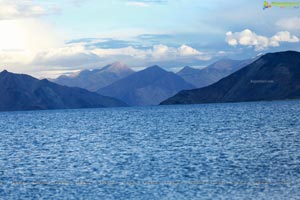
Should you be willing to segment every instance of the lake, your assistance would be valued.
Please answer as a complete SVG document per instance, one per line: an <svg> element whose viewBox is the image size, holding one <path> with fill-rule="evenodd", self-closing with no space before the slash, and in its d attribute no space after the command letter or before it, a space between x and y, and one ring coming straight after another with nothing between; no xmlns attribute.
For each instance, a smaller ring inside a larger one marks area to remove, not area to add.
<svg viewBox="0 0 300 200"><path fill-rule="evenodd" d="M300 199L300 101L277 101L275 102L263 102L169 106L95 109L12 112L0 112L0 198L7 199Z"/></svg>

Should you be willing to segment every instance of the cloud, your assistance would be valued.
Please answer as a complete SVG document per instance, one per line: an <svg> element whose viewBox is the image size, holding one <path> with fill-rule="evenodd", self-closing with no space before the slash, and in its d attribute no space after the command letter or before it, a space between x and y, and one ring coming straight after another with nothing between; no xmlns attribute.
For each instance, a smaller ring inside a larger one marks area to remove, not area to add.
<svg viewBox="0 0 300 200"><path fill-rule="evenodd" d="M92 53L92 52L85 49L84 45L80 44L71 44L58 48L52 48L44 50L37 52L32 61L32 64L38 66L36 65L41 65L46 67L59 68L68 68L76 66L79 68L85 66L89 65L92 63L96 62L99 58L98 56Z"/></svg>
<svg viewBox="0 0 300 200"><path fill-rule="evenodd" d="M154 45L152 51L149 51L149 52L153 58L153 59L157 60L161 60L165 59L173 54L173 55L176 54L176 50L165 45L160 44L158 45Z"/></svg>
<svg viewBox="0 0 300 200"><path fill-rule="evenodd" d="M287 18L281 19L276 22L276 25L282 29L287 30L300 30L300 17L293 17L291 18Z"/></svg>
<svg viewBox="0 0 300 200"><path fill-rule="evenodd" d="M200 51L188 45L182 44L182 45L170 42L168 36L147 35L140 38L135 37L124 40L120 39L116 40L108 38L91 38L72 40L63 43L62 33L57 32L53 27L39 19L29 18L19 19L0 20L0 54L0 67L11 71L25 73L42 75L40 74L44 72L52 75L51 70L56 72L92 68L96 68L120 60L134 67L149 66L153 64L160 64L163 66L171 68L174 66L178 66L201 63L211 59L210 53ZM161 37L166 38L166 41L160 40Z"/></svg>
<svg viewBox="0 0 300 200"><path fill-rule="evenodd" d="M191 56L198 55L202 55L202 53L195 49L191 47L186 45L183 45L179 47L178 51L181 56Z"/></svg>
<svg viewBox="0 0 300 200"><path fill-rule="evenodd" d="M0 63L2 66L6 66L7 69L7 66L15 66L15 65L19 66L23 66L31 63L32 58L32 54L30 52L26 51L16 51L12 50L6 51L0 50L0 59L1 63Z"/></svg>
<svg viewBox="0 0 300 200"><path fill-rule="evenodd" d="M125 60L132 63L145 63L155 61L174 61L188 58L200 60L209 60L210 56L193 48L186 45L183 45L177 48L167 46L162 44L156 45L150 48L144 49L138 49L130 46L123 48L87 48L85 43L77 43L75 44L71 43L63 47L54 49L50 49L37 53L33 61L34 65L39 65L66 68L70 67L75 69L86 66L94 66L100 63L108 62L112 62L116 60Z"/></svg>
<svg viewBox="0 0 300 200"><path fill-rule="evenodd" d="M130 0L132 1L127 1L126 5L130 6L143 7L148 7L152 4L163 4L167 3L167 0Z"/></svg>
<svg viewBox="0 0 300 200"><path fill-rule="evenodd" d="M171 47L164 45L160 44L158 45L154 45L152 49L147 51L149 55L147 56L154 60L160 61L165 60L172 60L189 59L206 60L210 60L211 58L207 53L201 52L189 46L184 44L177 48L173 47Z"/></svg>
<svg viewBox="0 0 300 200"><path fill-rule="evenodd" d="M287 31L281 31L283 32L278 32L277 34L270 38L270 46L280 46L280 42L284 42L295 43L300 41L298 37L292 35Z"/></svg>
<svg viewBox="0 0 300 200"><path fill-rule="evenodd" d="M83 42L79 43L71 43L55 48L51 48L35 51L18 51L0 50L0 65L11 71L27 73L41 77L56 77L60 73L66 73L75 70L82 69L97 68L116 61L122 61L133 67L146 67L155 64L162 64L162 66L173 68L189 64L198 64L204 61L210 60L211 56L207 53L199 51L187 45L182 45L178 47L172 47L161 44L152 46L152 47L140 49L130 46L122 48L106 48L92 47Z"/></svg>
<svg viewBox="0 0 300 200"><path fill-rule="evenodd" d="M200 60L205 60L208 58L202 58L205 54L191 47L186 45L182 45L178 48L166 46L168 45L158 44L146 49L138 49L131 46L125 48L109 49L96 49L91 51L101 57L116 56L129 56L138 59L148 59L160 61L163 60L174 60L182 58L191 57L196 58Z"/></svg>
<svg viewBox="0 0 300 200"><path fill-rule="evenodd" d="M158 60L175 60L186 59L191 58L189 59L204 60L210 60L211 58L207 53L201 52L189 46L185 45L184 44L177 48L173 47L169 47L165 45L160 44L160 45L154 45L152 51L150 51L150 55L151 59Z"/></svg>
<svg viewBox="0 0 300 200"><path fill-rule="evenodd" d="M39 5L34 4L31 0L13 0L15 1L9 0L0 0L0 20L14 19L19 18L30 17L34 17L51 14L54 13L59 12L59 9L56 7L46 7Z"/></svg>
<svg viewBox="0 0 300 200"><path fill-rule="evenodd" d="M265 36L258 35L250 30L248 29L243 30L245 31L239 32L234 32L236 33L228 32L226 34L226 42L231 46L236 46L238 45L251 47L255 47L255 50L258 51L264 50L270 47L276 47L280 46L280 43L285 42L292 43L299 42L299 38L293 35L292 35L287 31L279 32L270 38L269 38Z"/></svg>
<svg viewBox="0 0 300 200"><path fill-rule="evenodd" d="M90 50L89 51L103 59L112 58L119 58L123 57L138 59L145 59L147 55L147 50L143 50L137 49L131 46L127 46L129 47L119 48L97 48Z"/></svg>
<svg viewBox="0 0 300 200"><path fill-rule="evenodd" d="M130 6L143 7L149 7L150 5L144 2L130 1L131 2L127 2L126 5Z"/></svg>

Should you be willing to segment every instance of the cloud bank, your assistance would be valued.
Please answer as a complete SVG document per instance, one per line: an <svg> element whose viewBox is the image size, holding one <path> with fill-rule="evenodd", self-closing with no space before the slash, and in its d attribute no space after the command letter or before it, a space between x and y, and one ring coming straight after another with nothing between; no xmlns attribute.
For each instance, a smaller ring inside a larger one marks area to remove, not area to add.
<svg viewBox="0 0 300 200"><path fill-rule="evenodd" d="M300 41L298 37L294 35L291 35L291 33L287 31L283 31L276 33L273 37L269 37L258 35L254 32L248 29L245 29L244 31L232 33L231 31L226 33L226 42L231 46L238 46L238 45L250 47L254 47L256 51L261 51L269 48L270 47L279 47L281 43L296 43Z"/></svg>
<svg viewBox="0 0 300 200"><path fill-rule="evenodd" d="M36 54L32 62L35 65L39 65L66 68L78 67L89 66L87 65L94 66L111 62L113 62L117 60L121 60L131 64L138 63L146 63L168 61L175 61L183 59L209 60L211 58L209 54L199 51L191 47L186 45L182 45L176 48L167 46L162 44L152 46L151 48L142 49L138 49L131 46L126 47L122 48L104 48L90 47L83 43L77 43L73 44L68 44L61 48L51 49L39 52Z"/></svg>

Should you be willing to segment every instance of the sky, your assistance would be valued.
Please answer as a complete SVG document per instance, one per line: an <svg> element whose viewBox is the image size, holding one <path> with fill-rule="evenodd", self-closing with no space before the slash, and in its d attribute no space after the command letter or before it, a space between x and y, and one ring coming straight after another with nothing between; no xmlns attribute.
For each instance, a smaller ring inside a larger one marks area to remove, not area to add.
<svg viewBox="0 0 300 200"><path fill-rule="evenodd" d="M0 0L0 71L6 69L13 72L30 74L37 77L53 77L84 69L99 68L117 61L123 62L137 70L156 64L169 70L175 71L185 66L202 67L224 58L241 59L246 59L270 52L290 50L300 51L300 8L281 8L274 6L263 10L264 0L243 0L235 1L213 0L206 1L198 0Z"/></svg>

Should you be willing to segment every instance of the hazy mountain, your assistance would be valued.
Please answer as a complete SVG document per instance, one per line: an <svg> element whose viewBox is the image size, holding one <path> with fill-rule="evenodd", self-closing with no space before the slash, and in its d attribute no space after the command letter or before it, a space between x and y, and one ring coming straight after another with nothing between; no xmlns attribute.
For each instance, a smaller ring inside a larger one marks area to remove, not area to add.
<svg viewBox="0 0 300 200"><path fill-rule="evenodd" d="M251 64L227 77L212 85L203 88L192 90L179 92L178 94L161 103L163 104L191 104L204 103L227 102L254 101L267 100L300 99L300 53L293 51L286 51L288 52L271 53L263 56Z"/></svg>
<svg viewBox="0 0 300 200"><path fill-rule="evenodd" d="M229 75L242 68L251 63L252 60L239 60L223 59L221 60L216 62L203 69L196 69L189 67L185 67L180 71L177 74L181 77L186 81L194 85L198 88L204 87L212 84Z"/></svg>
<svg viewBox="0 0 300 200"><path fill-rule="evenodd" d="M104 67L100 69L89 70L85 70L78 72L80 73L75 73L68 76L64 75L61 76L56 79L50 80L58 84L73 87L78 87L86 89L90 91L96 91L101 88L109 85L114 82L130 75L135 72L133 70L126 66L126 65L119 62L118 62L111 64Z"/></svg>
<svg viewBox="0 0 300 200"><path fill-rule="evenodd" d="M161 68L157 66L153 66L144 70L137 72L106 87L99 90L98 91L100 94L113 97L120 99L126 103L130 105L136 105L140 106L147 105L157 105L163 100L167 99L181 90L186 89L191 89L196 87L186 82L181 78L172 72L168 72Z"/></svg>
<svg viewBox="0 0 300 200"><path fill-rule="evenodd" d="M78 88L71 88L53 83L45 79L39 80L30 76L22 74L14 74L3 70L0 74L0 111L21 110L53 109L82 108L106 107L119 106L125 106L125 103L115 99L109 97L105 97L98 94L90 92L86 90Z"/></svg>

